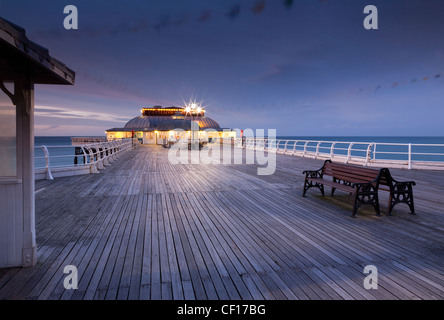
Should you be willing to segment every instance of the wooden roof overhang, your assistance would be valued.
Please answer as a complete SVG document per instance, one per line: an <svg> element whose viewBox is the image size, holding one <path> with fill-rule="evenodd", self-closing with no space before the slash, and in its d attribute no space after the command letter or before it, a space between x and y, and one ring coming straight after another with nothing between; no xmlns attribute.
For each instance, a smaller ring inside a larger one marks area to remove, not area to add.
<svg viewBox="0 0 444 320"><path fill-rule="evenodd" d="M0 18L0 81L15 81L19 76L26 75L34 84L50 84L73 85L75 81L75 72L71 70L61 62L50 56L47 49L29 40L26 36L24 29L6 20Z"/></svg>

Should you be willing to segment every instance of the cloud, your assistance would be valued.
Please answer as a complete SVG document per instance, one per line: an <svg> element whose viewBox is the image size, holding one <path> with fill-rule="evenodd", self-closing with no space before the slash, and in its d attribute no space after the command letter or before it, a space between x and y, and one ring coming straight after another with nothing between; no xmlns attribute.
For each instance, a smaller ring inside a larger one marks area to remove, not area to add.
<svg viewBox="0 0 444 320"><path fill-rule="evenodd" d="M265 72L262 73L248 78L247 79L248 82L254 82L252 83L267 81L272 79L277 76L281 75L284 71L285 66L280 65L276 64L270 64Z"/></svg>
<svg viewBox="0 0 444 320"><path fill-rule="evenodd" d="M35 124L34 128L35 136L105 136L105 132L103 128L99 128L93 125L86 126L82 124L83 125L55 125Z"/></svg>
<svg viewBox="0 0 444 320"><path fill-rule="evenodd" d="M124 118L111 114L100 112L101 113L96 112L77 110L60 107L49 106L45 106L35 105L35 116L50 118L74 119L87 120L91 120L107 122L117 122L124 123L128 121L128 119Z"/></svg>

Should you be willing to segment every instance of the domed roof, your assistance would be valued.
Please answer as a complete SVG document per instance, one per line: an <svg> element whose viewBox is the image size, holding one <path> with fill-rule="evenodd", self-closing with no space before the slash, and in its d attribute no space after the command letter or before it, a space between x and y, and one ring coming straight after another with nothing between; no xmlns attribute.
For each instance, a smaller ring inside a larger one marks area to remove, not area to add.
<svg viewBox="0 0 444 320"><path fill-rule="evenodd" d="M187 131L191 130L191 124L192 120L189 117L185 119L171 119L165 120L161 122L157 125L156 129L160 131L168 131L176 129L181 129ZM215 129L220 129L219 124L211 118L203 117L199 117L194 120L199 123L199 129L206 129L210 128Z"/></svg>
<svg viewBox="0 0 444 320"><path fill-rule="evenodd" d="M169 116L145 116L141 115L143 116L136 117L127 122L125 126L126 129L137 129L141 130L146 129L154 129L162 131L167 131L175 129L191 130L191 120L190 116L185 119L173 119ZM204 116L202 117L197 117L193 120L198 121L200 129L212 128L213 129L220 129L219 124L214 120L210 118Z"/></svg>
<svg viewBox="0 0 444 320"><path fill-rule="evenodd" d="M151 126L150 117L146 116L138 116L140 117L136 117L127 122L124 128L132 129L147 128L151 128Z"/></svg>
<svg viewBox="0 0 444 320"><path fill-rule="evenodd" d="M201 129L209 128L216 129L220 129L220 127L218 123L214 120L208 117L204 117L199 117L197 120L199 121L199 125Z"/></svg>

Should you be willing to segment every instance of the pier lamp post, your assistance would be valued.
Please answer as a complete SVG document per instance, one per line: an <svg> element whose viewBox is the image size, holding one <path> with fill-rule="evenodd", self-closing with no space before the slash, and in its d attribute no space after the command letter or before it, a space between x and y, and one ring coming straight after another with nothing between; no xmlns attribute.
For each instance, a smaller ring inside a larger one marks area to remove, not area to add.
<svg viewBox="0 0 444 320"><path fill-rule="evenodd" d="M191 128L191 141L189 145L189 148L192 149L192 145L196 144L195 143L195 138L194 133L192 129L192 123L194 123L194 116L195 114L199 115L204 110L194 102L188 105L187 105L185 109L186 115L190 115L192 119Z"/></svg>

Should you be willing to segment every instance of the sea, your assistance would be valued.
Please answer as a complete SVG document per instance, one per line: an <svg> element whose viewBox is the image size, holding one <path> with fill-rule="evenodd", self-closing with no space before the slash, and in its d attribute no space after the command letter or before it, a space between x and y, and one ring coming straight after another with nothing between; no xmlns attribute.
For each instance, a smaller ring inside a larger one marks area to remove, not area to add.
<svg viewBox="0 0 444 320"><path fill-rule="evenodd" d="M444 162L444 136L277 136L277 140L300 140L296 145L296 150L303 150L304 146L306 140L315 141L306 145L307 151L316 151L317 141L324 141L320 146L319 152L328 153L333 142L337 142L334 147L337 154L347 154L348 142L357 142L353 147L352 156L365 156L368 145L368 143L377 143L375 156L371 155L376 159L387 159L408 160L408 144L412 144L412 160L421 161L435 161ZM75 148L71 146L71 136L35 136L35 155L35 168L45 168L45 162L43 149L39 147L43 145L47 146L51 156L51 166L71 166L74 162ZM295 142L287 143L287 149L292 149ZM278 148L284 148L284 143L280 143ZM380 145L378 144L401 144L403 145ZM82 161L82 157L78 157L77 162ZM417 146L423 144L428 146Z"/></svg>
<svg viewBox="0 0 444 320"><path fill-rule="evenodd" d="M45 154L41 146L47 146L50 154L51 167L72 166L74 163L75 147L71 146L71 136L36 136L34 140L35 149L34 152L34 163L35 169L45 168L46 165ZM78 162L79 160L83 161L83 157L78 157Z"/></svg>

